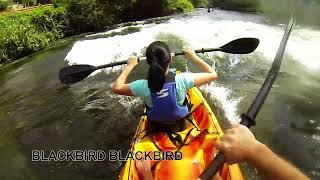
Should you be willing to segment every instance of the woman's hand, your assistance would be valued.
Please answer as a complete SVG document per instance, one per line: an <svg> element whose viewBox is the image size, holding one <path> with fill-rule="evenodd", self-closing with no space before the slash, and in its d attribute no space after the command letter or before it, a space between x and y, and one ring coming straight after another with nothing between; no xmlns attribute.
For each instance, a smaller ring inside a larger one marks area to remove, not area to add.
<svg viewBox="0 0 320 180"><path fill-rule="evenodd" d="M129 66L136 67L134 66L138 65L139 61L138 62L138 57L134 56L133 56L129 58L127 62L127 65Z"/></svg>
<svg viewBox="0 0 320 180"><path fill-rule="evenodd" d="M185 56L185 58L191 60L196 59L194 58L198 57L194 50L190 48L185 48L183 49Z"/></svg>

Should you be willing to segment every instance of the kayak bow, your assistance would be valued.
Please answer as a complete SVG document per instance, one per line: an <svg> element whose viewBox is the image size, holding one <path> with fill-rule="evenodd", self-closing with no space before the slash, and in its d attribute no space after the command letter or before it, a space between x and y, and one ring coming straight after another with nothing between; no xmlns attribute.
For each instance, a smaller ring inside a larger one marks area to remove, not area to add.
<svg viewBox="0 0 320 180"><path fill-rule="evenodd" d="M178 179L191 180L197 179L202 171L206 168L214 157L215 149L214 150L215 142L224 134L214 114L211 110L210 107L199 90L196 87L189 90L188 95L189 104L193 104L191 110L193 117L193 121L197 128L196 128L190 123L186 129L180 132L176 132L184 139L187 137L186 144L179 149L172 142L165 133L158 133L153 135L147 134L147 120L146 116L142 116L129 150L131 152L139 152L169 151L173 152L180 151L182 155L182 160L170 160L152 161L152 170L153 178L159 180L174 180ZM134 159L128 159L124 164L121 170L119 177L120 180L136 180L141 179L136 168ZM243 176L238 164L230 165L225 164L220 172L220 176L225 180L234 180L232 179L242 180Z"/></svg>

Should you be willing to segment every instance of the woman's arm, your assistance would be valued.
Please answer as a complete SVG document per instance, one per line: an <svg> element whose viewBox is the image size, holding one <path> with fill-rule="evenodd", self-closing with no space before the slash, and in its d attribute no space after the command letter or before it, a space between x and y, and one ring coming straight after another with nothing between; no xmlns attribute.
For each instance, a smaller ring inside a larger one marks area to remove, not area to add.
<svg viewBox="0 0 320 180"><path fill-rule="evenodd" d="M196 55L195 51L187 48L188 49L184 49L185 57L186 58L193 62L196 66L198 66L203 73L194 73L195 76L194 81L194 86L198 87L204 84L206 84L216 79L217 79L217 74L213 67L212 67Z"/></svg>
<svg viewBox="0 0 320 180"><path fill-rule="evenodd" d="M221 138L216 144L216 148L221 151L222 151L226 159L229 164L243 162L247 162L252 165L256 168L263 179L267 179L286 180L288 179L305 180L309 178L303 174L303 173L293 166L275 154L265 145L256 140L254 136L250 130L246 127L239 124L230 129L224 132L225 133Z"/></svg>
<svg viewBox="0 0 320 180"><path fill-rule="evenodd" d="M130 57L128 60L128 61L127 65L118 78L115 82L112 88L112 91L117 94L122 95L133 96L133 93L131 92L130 85L125 83L126 80L128 76L133 69L138 63L138 58L136 57Z"/></svg>

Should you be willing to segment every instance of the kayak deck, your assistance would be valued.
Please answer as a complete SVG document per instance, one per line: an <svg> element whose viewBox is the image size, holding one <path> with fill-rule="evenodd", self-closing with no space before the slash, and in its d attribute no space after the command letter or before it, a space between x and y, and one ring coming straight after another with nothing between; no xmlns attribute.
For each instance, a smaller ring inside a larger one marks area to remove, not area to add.
<svg viewBox="0 0 320 180"><path fill-rule="evenodd" d="M164 180L163 179L169 180L172 179L196 180L204 169L209 165L216 153L216 151L214 147L216 142L223 134L223 132L214 114L211 110L210 107L200 92L197 88L193 88L188 91L189 98L189 102L192 106L191 110L194 124L198 127L196 129L190 122L186 129L178 133L184 140L187 136L186 144L179 150L182 154L182 160L170 160L152 161L152 171L154 179ZM159 133L151 135L146 134L147 120L147 116L142 116L129 150L130 152L144 151L148 152L153 151L159 151L159 148L164 151L175 151L179 148L173 144L165 133ZM220 172L220 175L224 180L243 179L242 173L238 165L239 164L229 165L225 164ZM140 179L136 169L134 160L130 159L123 166L118 179L135 180Z"/></svg>

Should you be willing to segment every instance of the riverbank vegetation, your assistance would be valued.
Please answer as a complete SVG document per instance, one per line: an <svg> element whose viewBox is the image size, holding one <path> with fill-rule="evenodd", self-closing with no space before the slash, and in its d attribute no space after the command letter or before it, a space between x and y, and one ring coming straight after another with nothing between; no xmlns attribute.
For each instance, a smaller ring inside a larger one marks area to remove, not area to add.
<svg viewBox="0 0 320 180"><path fill-rule="evenodd" d="M100 31L105 30L115 24L123 22L168 15L177 12L186 12L191 11L194 7L189 0L137 0L133 1L121 0L112 0L108 1L98 0L52 0L53 7L41 7L32 10L21 12L8 12L0 15L0 63L8 62L31 54L49 46L53 42L59 39L69 36L83 33Z"/></svg>
<svg viewBox="0 0 320 180"><path fill-rule="evenodd" d="M3 11L7 10L9 6L10 4L11 6L11 2L8 0L0 0L0 12Z"/></svg>
<svg viewBox="0 0 320 180"><path fill-rule="evenodd" d="M8 12L0 14L0 63L8 62L31 54L49 46L53 42L65 37L90 32L104 31L116 24L124 22L141 20L156 17L169 15L173 13L186 12L192 11L194 7L209 7L249 12L257 12L276 22L286 23L292 13L292 9L295 9L297 20L303 24L315 24L320 26L318 19L320 15L320 0L216 0L111 0L107 1L101 0L41 0L45 3L52 3L53 7L42 7L21 12ZM0 8L6 9L12 1L8 0L0 0Z"/></svg>
<svg viewBox="0 0 320 180"><path fill-rule="evenodd" d="M31 54L48 46L50 43L67 36L69 31L69 24L66 11L64 8L43 7L38 9L26 12L14 13L7 13L0 16L0 27L4 27L0 29L0 62L4 62L20 58Z"/></svg>
<svg viewBox="0 0 320 180"><path fill-rule="evenodd" d="M228 10L232 10L248 12L255 12L259 11L260 5L258 0L209 0L208 2L208 6L211 7L218 7L222 9Z"/></svg>

